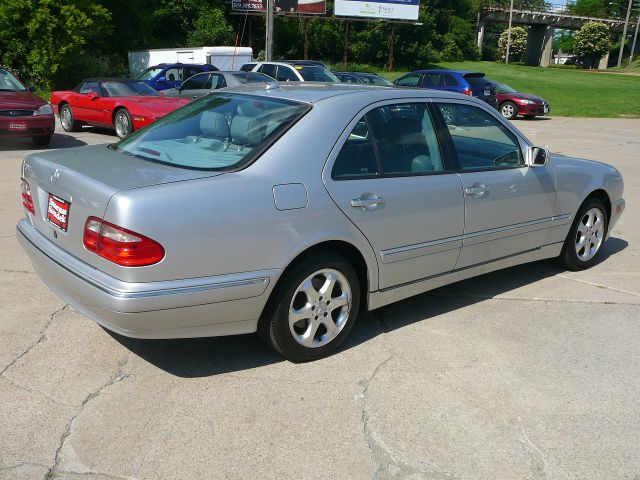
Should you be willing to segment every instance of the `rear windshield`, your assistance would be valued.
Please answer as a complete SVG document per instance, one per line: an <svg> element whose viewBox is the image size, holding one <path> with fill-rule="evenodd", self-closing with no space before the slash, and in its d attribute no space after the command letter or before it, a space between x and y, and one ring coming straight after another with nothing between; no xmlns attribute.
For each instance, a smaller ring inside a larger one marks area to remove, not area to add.
<svg viewBox="0 0 640 480"><path fill-rule="evenodd" d="M294 67L303 78L305 81L328 82L339 82L339 79L335 75L325 68L320 66L307 66L295 65Z"/></svg>
<svg viewBox="0 0 640 480"><path fill-rule="evenodd" d="M192 169L227 171L241 168L255 159L311 108L308 104L241 94L215 93L191 103L173 112L140 131L133 134L111 147L121 152L152 161Z"/></svg>

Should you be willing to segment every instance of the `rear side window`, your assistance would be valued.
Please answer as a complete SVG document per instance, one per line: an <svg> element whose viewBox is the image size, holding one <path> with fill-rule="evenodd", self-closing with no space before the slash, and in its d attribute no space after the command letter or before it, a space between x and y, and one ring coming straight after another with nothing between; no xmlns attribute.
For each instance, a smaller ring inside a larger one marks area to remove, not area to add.
<svg viewBox="0 0 640 480"><path fill-rule="evenodd" d="M202 68L196 67L184 67L183 74L183 78L187 79L192 76L202 72L203 70Z"/></svg>
<svg viewBox="0 0 640 480"><path fill-rule="evenodd" d="M455 87L460 86L460 85L457 79L453 75L449 74L443 74L442 77L443 82L444 86L449 87Z"/></svg>
<svg viewBox="0 0 640 480"><path fill-rule="evenodd" d="M437 106L447 126L460 166L462 170L486 170L519 167L525 164L518 140L502 123L483 109L470 105L449 103L438 103Z"/></svg>
<svg viewBox="0 0 640 480"><path fill-rule="evenodd" d="M465 79L472 87L483 88L487 82L484 76L470 75L468 75L464 77Z"/></svg>
<svg viewBox="0 0 640 480"><path fill-rule="evenodd" d="M206 96L177 110L112 146L116 150L148 160L185 168L223 171L240 168L253 160L311 108L308 104L248 95L226 94L221 92Z"/></svg>
<svg viewBox="0 0 640 480"><path fill-rule="evenodd" d="M378 176L405 176L441 172L444 168L434 126L429 111L424 103L405 103L379 107L370 111L356 124L336 159L331 176L336 179Z"/></svg>
<svg viewBox="0 0 640 480"><path fill-rule="evenodd" d="M252 71L256 64L254 63L247 63L249 64L244 64L240 69L240 71L248 72Z"/></svg>

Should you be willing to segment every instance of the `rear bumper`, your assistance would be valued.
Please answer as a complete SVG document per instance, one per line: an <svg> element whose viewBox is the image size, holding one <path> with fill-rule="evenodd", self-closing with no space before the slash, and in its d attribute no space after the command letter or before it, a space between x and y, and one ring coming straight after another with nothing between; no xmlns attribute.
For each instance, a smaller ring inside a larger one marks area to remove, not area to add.
<svg viewBox="0 0 640 480"><path fill-rule="evenodd" d="M51 115L26 116L18 117L0 117L0 137L25 137L52 135L55 129L55 117L52 113ZM19 125L24 128L16 129L14 125Z"/></svg>
<svg viewBox="0 0 640 480"><path fill-rule="evenodd" d="M123 282L96 269L67 253L41 234L26 219L19 222L16 231L16 236L29 257L37 273L49 288L71 306L106 328L124 336L139 338L178 338L249 333L256 330L258 320L279 270L273 270L179 280L139 283Z"/></svg>

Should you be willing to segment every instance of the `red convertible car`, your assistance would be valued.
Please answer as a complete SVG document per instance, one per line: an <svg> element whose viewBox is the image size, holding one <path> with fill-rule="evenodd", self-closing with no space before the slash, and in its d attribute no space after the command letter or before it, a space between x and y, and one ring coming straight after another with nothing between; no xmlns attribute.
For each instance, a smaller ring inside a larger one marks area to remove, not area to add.
<svg viewBox="0 0 640 480"><path fill-rule="evenodd" d="M114 128L118 137L122 138L164 116L168 113L190 102L190 99L170 98L162 96L155 90L144 82L117 78L92 78L84 80L74 89L66 91L54 91L51 96L51 104L60 118L62 128L66 131L77 131L84 125L89 125Z"/></svg>
<svg viewBox="0 0 640 480"><path fill-rule="evenodd" d="M55 128L55 118L51 106L44 100L33 93L33 87L26 88L18 79L5 69L0 66L0 137L31 137L37 145L44 146L49 144Z"/></svg>

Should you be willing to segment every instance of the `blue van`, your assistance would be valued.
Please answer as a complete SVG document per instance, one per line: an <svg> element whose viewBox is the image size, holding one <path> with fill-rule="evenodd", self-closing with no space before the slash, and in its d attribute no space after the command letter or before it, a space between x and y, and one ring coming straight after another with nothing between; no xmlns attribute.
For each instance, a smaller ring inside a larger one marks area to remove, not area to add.
<svg viewBox="0 0 640 480"><path fill-rule="evenodd" d="M409 73L395 80L394 84L398 86L407 86L452 91L475 97L484 101L497 109L497 102L495 94L495 86L486 79L484 73L478 72L438 69L431 70L420 70Z"/></svg>
<svg viewBox="0 0 640 480"><path fill-rule="evenodd" d="M164 63L147 68L134 78L137 80L141 80L145 82L155 89L159 91L180 86L183 81L198 73L213 71L218 71L218 68L209 64L186 64L178 63L168 64Z"/></svg>

